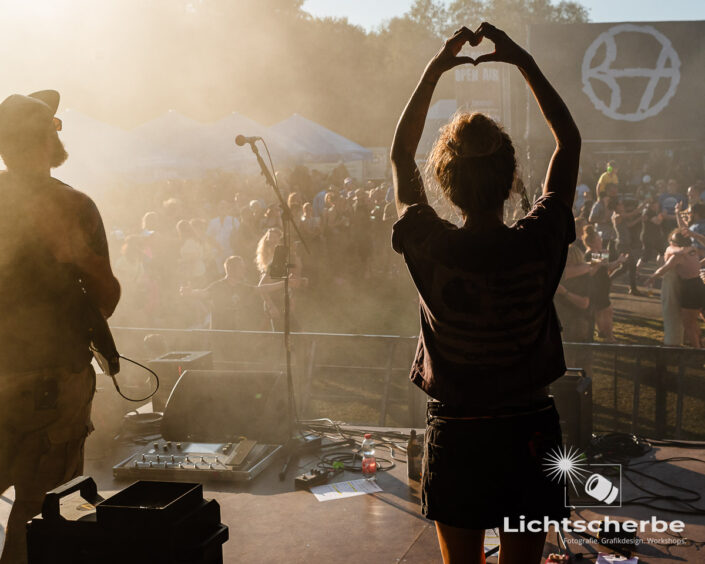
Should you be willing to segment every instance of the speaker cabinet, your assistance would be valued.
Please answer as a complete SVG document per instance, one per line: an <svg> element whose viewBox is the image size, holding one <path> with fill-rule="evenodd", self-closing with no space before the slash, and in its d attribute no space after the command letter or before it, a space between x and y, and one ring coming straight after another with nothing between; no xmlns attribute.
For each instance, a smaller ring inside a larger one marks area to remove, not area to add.
<svg viewBox="0 0 705 564"><path fill-rule="evenodd" d="M554 399L560 419L564 443L584 450L589 446L592 433L592 381L584 370L569 368L562 377L552 383L549 390Z"/></svg>
<svg viewBox="0 0 705 564"><path fill-rule="evenodd" d="M168 441L219 443L235 441L242 436L264 443L281 444L288 438L287 399L286 379L281 372L247 371L188 370L181 375L168 400L162 421L162 436Z"/></svg>

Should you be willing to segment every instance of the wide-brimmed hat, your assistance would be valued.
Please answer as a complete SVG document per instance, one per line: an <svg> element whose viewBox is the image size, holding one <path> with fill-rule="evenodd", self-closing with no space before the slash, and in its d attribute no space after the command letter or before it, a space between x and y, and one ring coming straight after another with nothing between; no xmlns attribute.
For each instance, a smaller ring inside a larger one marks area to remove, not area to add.
<svg viewBox="0 0 705 564"><path fill-rule="evenodd" d="M17 94L9 95L0 105L0 143L5 143L12 140L19 134L30 131L39 131L56 123L54 116L58 108L60 96L56 90L44 90L33 93L28 96Z"/></svg>

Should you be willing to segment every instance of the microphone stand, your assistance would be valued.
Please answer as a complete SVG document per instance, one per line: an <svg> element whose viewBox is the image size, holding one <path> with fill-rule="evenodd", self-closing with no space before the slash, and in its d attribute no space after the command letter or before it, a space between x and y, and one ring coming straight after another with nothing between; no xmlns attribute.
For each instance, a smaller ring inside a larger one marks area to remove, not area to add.
<svg viewBox="0 0 705 564"><path fill-rule="evenodd" d="M283 244L285 251L284 278L284 332L285 360L288 396L287 414L288 420L288 440L284 449L286 457L286 461L279 475L279 480L284 480L289 467L293 461L303 449L304 445L316 447L320 445L320 438L316 441L308 440L298 431L291 363L291 343L290 322L291 318L289 288L289 278L291 263L291 227L296 232L306 251L311 253L298 227L294 221L289 207L282 195L275 177L268 168L253 140L248 142L252 151L255 155L265 181L272 187L280 203L282 210Z"/></svg>

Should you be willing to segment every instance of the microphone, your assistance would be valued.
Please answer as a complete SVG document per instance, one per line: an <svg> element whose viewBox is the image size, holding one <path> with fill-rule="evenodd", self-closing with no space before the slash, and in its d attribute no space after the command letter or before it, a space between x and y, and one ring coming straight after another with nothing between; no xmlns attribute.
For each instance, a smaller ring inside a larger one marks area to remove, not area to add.
<svg viewBox="0 0 705 564"><path fill-rule="evenodd" d="M237 135L236 140L235 138L236 145L241 146L242 146L247 143L252 144L253 144L257 141L262 139L261 137L255 136L251 136L249 137L241 135Z"/></svg>

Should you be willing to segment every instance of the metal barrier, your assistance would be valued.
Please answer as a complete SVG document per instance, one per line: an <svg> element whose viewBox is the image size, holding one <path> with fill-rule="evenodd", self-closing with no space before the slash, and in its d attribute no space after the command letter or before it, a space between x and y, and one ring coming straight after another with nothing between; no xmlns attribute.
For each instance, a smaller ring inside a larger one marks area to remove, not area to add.
<svg viewBox="0 0 705 564"><path fill-rule="evenodd" d="M670 346L625 345L598 343L564 343L567 365L584 367L593 380L593 402L599 428L606 430L624 431L658 438L705 439L705 350Z"/></svg>
<svg viewBox="0 0 705 564"><path fill-rule="evenodd" d="M595 343L564 343L567 366L584 368L592 378L595 430L632 432L658 438L705 439L705 350L660 346L622 345ZM417 343L416 337L314 333L292 333L292 368L300 415L304 417L325 416L359 424L424 426L425 395L408 381L408 373ZM270 332L156 329L114 327L113 332L121 354L145 360L148 356L142 341L147 334L157 333L165 337L170 350L209 350L213 352L214 367L220 369L284 369L284 348L282 334Z"/></svg>

